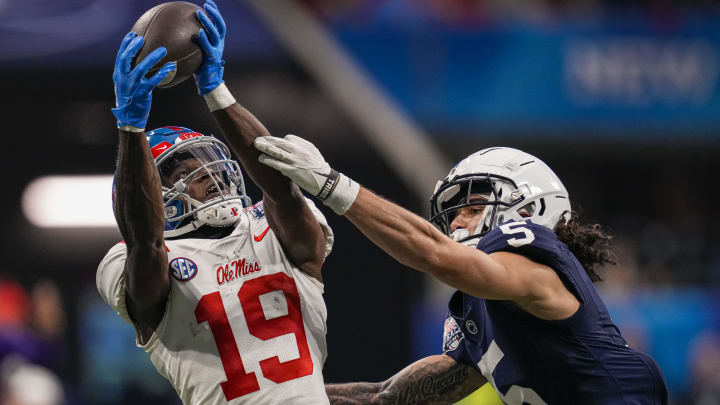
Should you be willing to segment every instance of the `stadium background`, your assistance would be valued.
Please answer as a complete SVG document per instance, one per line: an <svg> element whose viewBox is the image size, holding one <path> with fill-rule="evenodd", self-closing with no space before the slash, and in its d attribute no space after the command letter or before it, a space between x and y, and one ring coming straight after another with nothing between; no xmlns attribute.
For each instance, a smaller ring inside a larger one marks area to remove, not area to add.
<svg viewBox="0 0 720 405"><path fill-rule="evenodd" d="M308 0L299 3L383 98L426 137L440 161L450 164L483 147L498 145L519 147L544 159L558 174L588 219L604 224L616 233L620 264L607 270L600 288L614 319L633 346L654 355L666 376L673 404L720 404L720 237L717 218L720 135L720 35L718 6L713 1L387 0ZM43 176L112 174L116 140L111 76L115 52L123 35L143 11L160 2L97 0L0 0L0 91L2 95L3 183L0 218L3 228L0 280L0 352L3 405L14 395L52 397L53 378L60 380L66 404L176 404L176 396L133 343L133 331L100 300L94 285L96 265L120 234L111 227L48 227L36 222L26 191L30 183ZM367 123L342 101L344 92L293 52L257 9L244 1L219 1L228 26L226 81L238 100L256 114L274 135L297 134L315 142L335 168L420 215L426 213L432 184L422 194L416 180L398 168L398 159L388 159L368 134ZM381 381L419 357L440 352L444 307L449 291L417 273L397 265L344 220L325 210L338 238L325 267L329 357L324 372L327 382ZM175 123L208 133L218 132L191 80L172 89L155 91L149 128ZM110 188L98 197L81 190L63 201L82 213L110 203ZM44 207L60 204L45 194L39 201ZM434 164L412 155L420 166ZM328 65L320 51L312 57ZM315 42L300 43L315 50Z"/></svg>

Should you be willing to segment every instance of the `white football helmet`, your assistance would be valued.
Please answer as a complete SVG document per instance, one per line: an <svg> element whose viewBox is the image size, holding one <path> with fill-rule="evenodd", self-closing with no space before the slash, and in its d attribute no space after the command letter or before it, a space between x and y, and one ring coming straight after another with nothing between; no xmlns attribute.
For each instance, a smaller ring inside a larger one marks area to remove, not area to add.
<svg viewBox="0 0 720 405"><path fill-rule="evenodd" d="M570 217L571 206L568 193L557 175L542 161L534 156L516 149L504 147L492 147L477 152L460 161L450 172L444 180L438 182L431 199L431 221L438 225L441 230L458 242L473 246L486 234L500 224L509 220L517 220L530 219L534 223L544 226L552 230L561 219L567 221ZM485 206L480 221L475 229L458 229L453 233L450 226L459 209L468 206ZM482 196L483 198L471 198L474 196Z"/></svg>

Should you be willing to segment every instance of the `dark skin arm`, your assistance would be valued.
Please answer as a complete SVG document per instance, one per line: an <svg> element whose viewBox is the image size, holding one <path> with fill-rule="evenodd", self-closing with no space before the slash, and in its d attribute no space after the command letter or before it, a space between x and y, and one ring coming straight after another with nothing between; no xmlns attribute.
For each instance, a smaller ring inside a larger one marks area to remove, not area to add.
<svg viewBox="0 0 720 405"><path fill-rule="evenodd" d="M486 383L486 379L474 369L459 363L445 355L437 355L424 358L410 365L382 383L363 383L327 384L325 389L332 405L351 405L370 404L374 405L395 404L439 405L444 404L452 404L464 398Z"/></svg>
<svg viewBox="0 0 720 405"><path fill-rule="evenodd" d="M253 140L258 137L271 135L253 114L239 104L235 103L226 108L212 112L232 150L239 159L248 175L262 189L265 212L271 228L279 239L289 259L299 268L311 276L322 281L321 268L324 258L324 234L317 220L311 211L298 187L279 172L258 162L259 153L253 146Z"/></svg>
<svg viewBox="0 0 720 405"><path fill-rule="evenodd" d="M129 313L135 324L142 343L147 342L162 318L169 291L168 261L163 237L164 217L160 179L144 132L136 133L121 131L119 139L115 203L115 217L127 247L127 257L124 270L127 287L126 304Z"/></svg>

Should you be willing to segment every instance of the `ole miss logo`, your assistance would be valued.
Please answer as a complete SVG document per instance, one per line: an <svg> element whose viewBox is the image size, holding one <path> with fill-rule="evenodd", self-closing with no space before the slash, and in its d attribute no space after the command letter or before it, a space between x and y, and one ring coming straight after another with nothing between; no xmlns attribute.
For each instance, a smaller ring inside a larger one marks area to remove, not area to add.
<svg viewBox="0 0 720 405"><path fill-rule="evenodd" d="M218 285L222 285L228 282L238 279L256 272L262 271L258 261L249 262L251 261L242 258L218 267L216 273Z"/></svg>
<svg viewBox="0 0 720 405"><path fill-rule="evenodd" d="M198 268L196 264L191 260L187 258L179 257L172 260L169 265L170 269L170 273L173 277L179 281L188 281L192 279L197 274Z"/></svg>

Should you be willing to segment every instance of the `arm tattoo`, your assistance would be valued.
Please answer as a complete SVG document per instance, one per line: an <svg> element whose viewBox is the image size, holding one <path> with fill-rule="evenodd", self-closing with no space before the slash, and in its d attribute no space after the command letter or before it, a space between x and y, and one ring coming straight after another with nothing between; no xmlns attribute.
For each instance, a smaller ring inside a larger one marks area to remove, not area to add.
<svg viewBox="0 0 720 405"><path fill-rule="evenodd" d="M358 383L336 384L326 384L326 391L332 405L352 405L369 404L374 403L374 398L379 392L382 387L380 383L367 383L362 382Z"/></svg>
<svg viewBox="0 0 720 405"><path fill-rule="evenodd" d="M430 405L451 404L458 401L471 393L486 382L482 376L470 367L456 362L447 356L432 356L421 360L407 367L383 383L363 383L330 385L326 386L327 391L331 404L337 405L344 404L348 405L361 404L425 404Z"/></svg>

